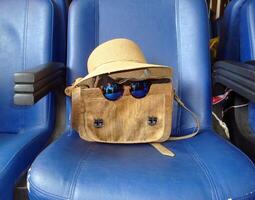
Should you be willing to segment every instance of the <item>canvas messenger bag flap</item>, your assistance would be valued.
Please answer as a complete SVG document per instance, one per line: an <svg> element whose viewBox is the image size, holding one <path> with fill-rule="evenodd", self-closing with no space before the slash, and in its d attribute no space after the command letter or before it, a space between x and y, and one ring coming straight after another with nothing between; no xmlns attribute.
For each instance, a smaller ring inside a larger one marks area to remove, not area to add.
<svg viewBox="0 0 255 200"><path fill-rule="evenodd" d="M143 54L137 44L130 40L126 39L114 39L100 45L92 52L88 60L88 70L89 74L83 78L76 79L72 86L66 88L65 93L72 98L72 126L79 134L82 139L92 142L115 143L124 143L128 144L143 143L150 143L159 151L163 154L169 156L174 156L174 153L159 143L172 139L184 139L196 135L199 129L199 123L195 114L189 110L175 94L172 82L172 68L170 67L152 64L148 64L145 59ZM181 137L170 137L172 124L172 117L173 103L174 99L194 117L197 127L190 135Z"/></svg>

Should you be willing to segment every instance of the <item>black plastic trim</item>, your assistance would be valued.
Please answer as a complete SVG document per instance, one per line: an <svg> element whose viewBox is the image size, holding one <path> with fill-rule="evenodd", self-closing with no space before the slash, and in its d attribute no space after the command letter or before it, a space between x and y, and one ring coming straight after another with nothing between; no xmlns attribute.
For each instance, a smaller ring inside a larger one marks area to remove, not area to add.
<svg viewBox="0 0 255 200"><path fill-rule="evenodd" d="M64 85L65 85L65 65L61 63L52 63L54 62L39 66L33 70L26 72L15 73L14 76L15 81L14 88L14 104L17 105L32 105L34 104L50 92L55 90L57 86ZM63 87L59 87L57 88L61 88Z"/></svg>
<svg viewBox="0 0 255 200"><path fill-rule="evenodd" d="M61 71L57 71L57 72L45 78L38 81L39 82L31 83L15 83L14 88L14 92L17 93L23 93L27 92L30 93L35 92L39 90L43 87L48 83L58 78L58 77L62 77L64 76L64 72L62 69Z"/></svg>
<svg viewBox="0 0 255 200"><path fill-rule="evenodd" d="M40 65L38 66L33 69L28 70L30 71L22 72L18 72L14 74L14 79L15 83L34 83L49 76L57 71L62 70L66 67L65 66L63 63L51 62L46 64Z"/></svg>
<svg viewBox="0 0 255 200"><path fill-rule="evenodd" d="M252 64L246 63L242 63L230 61L220 61L215 63L214 68L214 82L222 84L229 88L233 90L240 95L248 99L253 102L255 102L255 66Z"/></svg>

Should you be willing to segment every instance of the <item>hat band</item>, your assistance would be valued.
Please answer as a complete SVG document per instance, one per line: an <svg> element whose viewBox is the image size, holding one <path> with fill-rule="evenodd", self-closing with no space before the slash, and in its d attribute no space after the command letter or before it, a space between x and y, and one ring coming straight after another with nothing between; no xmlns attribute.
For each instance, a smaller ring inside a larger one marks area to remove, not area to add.
<svg viewBox="0 0 255 200"><path fill-rule="evenodd" d="M111 61L105 62L104 63L94 66L92 71L93 71L99 68L103 65L117 62L132 62L137 63L142 63L147 64L143 61L141 62L141 60L115 60ZM90 71L89 73L91 73Z"/></svg>

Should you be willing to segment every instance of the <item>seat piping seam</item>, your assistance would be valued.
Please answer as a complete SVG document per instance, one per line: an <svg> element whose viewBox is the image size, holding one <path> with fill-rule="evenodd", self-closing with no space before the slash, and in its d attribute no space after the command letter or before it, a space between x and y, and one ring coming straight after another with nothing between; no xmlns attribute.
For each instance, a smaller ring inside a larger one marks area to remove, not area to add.
<svg viewBox="0 0 255 200"><path fill-rule="evenodd" d="M184 146L185 149L189 148L189 152L188 150L186 151L191 153L192 160L193 159L195 162L200 168L207 179L212 189L212 199L216 198L216 200L220 200L220 198L219 198L215 182L214 181L212 176L211 176L209 171L204 162L200 159L198 154L195 152L191 146L192 145L187 144L188 146L186 147Z"/></svg>
<svg viewBox="0 0 255 200"><path fill-rule="evenodd" d="M25 11L24 21L23 38L23 42L22 55L23 59L22 64L22 70L25 71L26 69L26 59L27 43L27 37L28 21L28 16L29 4L29 0L26 0ZM25 115L25 112L23 108L21 111L22 120L21 118L21 120L19 129L23 130L21 129L23 128L25 124L25 120L23 116Z"/></svg>
<svg viewBox="0 0 255 200"><path fill-rule="evenodd" d="M178 59L177 57L178 62L178 66L179 66L177 70L178 70L178 80L177 78L178 86L178 94L180 98L182 98L181 87L181 82L182 76L181 71L182 61L179 56L181 51L180 49L181 47L181 38L179 37L180 33L179 14L179 1L177 0L175 0L175 7L176 19L175 17L176 30L177 34L176 35L176 44ZM177 137L180 133L180 128L181 114L181 110L179 106L177 104L177 128L176 126ZM179 69L180 67L180 71Z"/></svg>
<svg viewBox="0 0 255 200"><path fill-rule="evenodd" d="M32 189L35 190L43 195L48 196L50 196L50 198L57 198L61 200L68 200L69 198L58 196L60 195L57 195L47 192L46 191L39 188L35 185L31 179L29 179L30 188L34 188Z"/></svg>
<svg viewBox="0 0 255 200"><path fill-rule="evenodd" d="M75 192L75 188L77 181L78 176L79 176L81 170L80 169L82 168L82 164L88 157L91 151L92 147L92 144L91 146L89 142L88 145L89 145L87 151L86 155L85 153L84 153L86 149L84 148L82 155L77 166L74 174L72 180L69 191L69 195L68 195L70 200L73 199L74 194Z"/></svg>
<svg viewBox="0 0 255 200"><path fill-rule="evenodd" d="M252 49L251 52L252 55L251 55L254 59L254 49L253 45L250 45L251 49ZM247 23L248 29L251 33L251 26L249 20ZM252 44L252 36L248 37L249 39L249 43ZM247 9L249 9L249 6L247 5ZM246 13L247 16L248 14L248 12L244 12ZM246 3L248 4L250 2ZM248 16L247 17L248 19Z"/></svg>

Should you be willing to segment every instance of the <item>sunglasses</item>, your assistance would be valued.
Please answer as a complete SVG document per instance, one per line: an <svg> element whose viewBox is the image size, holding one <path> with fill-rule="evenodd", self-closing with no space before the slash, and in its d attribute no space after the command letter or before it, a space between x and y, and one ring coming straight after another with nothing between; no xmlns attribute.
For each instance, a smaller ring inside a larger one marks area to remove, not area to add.
<svg viewBox="0 0 255 200"><path fill-rule="evenodd" d="M105 98L111 101L114 101L118 99L122 96L123 96L124 90L124 86L123 84L115 83L109 83L105 86L102 86L101 88L104 96ZM133 81L135 82L130 82L127 84L131 87L130 88L129 90L131 95L135 98L141 98L145 97L148 93L150 88L151 83L148 81ZM126 83L125 85L127 85Z"/></svg>

